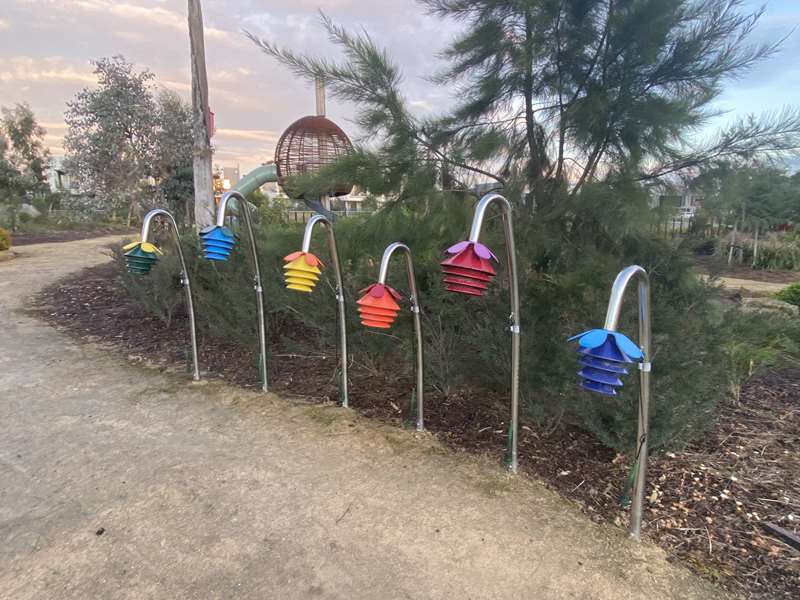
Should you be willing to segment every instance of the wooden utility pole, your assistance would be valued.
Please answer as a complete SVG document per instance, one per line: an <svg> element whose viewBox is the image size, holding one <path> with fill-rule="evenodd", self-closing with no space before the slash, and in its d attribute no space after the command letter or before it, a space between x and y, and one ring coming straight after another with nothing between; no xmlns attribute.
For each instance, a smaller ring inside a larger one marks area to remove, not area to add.
<svg viewBox="0 0 800 600"><path fill-rule="evenodd" d="M190 39L191 65L193 144L193 175L195 204L194 208L195 224L198 230L214 223L215 210L212 176L212 157L209 128L209 116L208 87L205 57L202 10L200 0L188 0L188 20Z"/></svg>

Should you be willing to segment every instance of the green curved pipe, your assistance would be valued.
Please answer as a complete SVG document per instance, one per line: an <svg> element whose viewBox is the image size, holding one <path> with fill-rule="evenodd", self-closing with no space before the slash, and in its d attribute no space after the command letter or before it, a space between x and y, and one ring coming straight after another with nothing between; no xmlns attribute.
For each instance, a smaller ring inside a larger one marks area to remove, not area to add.
<svg viewBox="0 0 800 600"><path fill-rule="evenodd" d="M276 165L271 163L270 165L263 165L253 170L243 177L232 191L238 191L246 198L253 192L264 184L278 181ZM312 199L306 198L304 201L308 208L315 212L323 215L331 221L335 221L336 215L324 207L318 199Z"/></svg>
<svg viewBox="0 0 800 600"><path fill-rule="evenodd" d="M251 171L241 179L234 189L246 197L266 183L277 182L277 170L274 164L263 165Z"/></svg>

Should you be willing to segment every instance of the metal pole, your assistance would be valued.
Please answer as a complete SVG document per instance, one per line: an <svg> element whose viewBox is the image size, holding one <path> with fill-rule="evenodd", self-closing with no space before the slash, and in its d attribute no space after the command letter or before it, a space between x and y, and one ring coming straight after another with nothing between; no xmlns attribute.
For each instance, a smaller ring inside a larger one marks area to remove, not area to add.
<svg viewBox="0 0 800 600"><path fill-rule="evenodd" d="M217 208L216 224L220 227L224 226L227 206L231 198L237 200L238 212L243 215L250 240L250 246L253 263L254 277L254 288L256 293L258 317L258 331L260 347L260 366L262 373L262 391L268 392L267 372L265 321L263 303L263 291L259 267L257 247L251 221L249 205L244 196L238 190L232 190L223 195Z"/></svg>
<svg viewBox="0 0 800 600"><path fill-rule="evenodd" d="M637 540L640 539L647 468L648 450L651 355L651 320L650 283L648 273L641 267L633 264L619 273L612 287L604 328L614 332L618 325L624 294L628 284L635 277L638 281L638 310L639 344L643 353L642 361L639 365L640 373L640 395L636 445L637 463L634 485L629 532L630 536Z"/></svg>
<svg viewBox="0 0 800 600"><path fill-rule="evenodd" d="M333 225L325 216L317 214L312 216L306 223L302 245L302 252L309 252L314 227L317 223L321 223L326 227L329 246L329 252L333 263L336 280L336 298L338 306L339 332L339 339L342 364L341 399L343 407L349 407L348 394L348 361L346 327L346 320L345 301L343 283L338 252Z"/></svg>
<svg viewBox="0 0 800 600"><path fill-rule="evenodd" d="M399 242L392 242L384 251L380 266L378 283L385 285L390 260L394 252L400 250L405 254L407 279L410 292L411 310L413 315L416 343L416 384L417 406L417 422L416 427L417 431L424 431L424 376L423 343L420 313L421 313L418 295L412 254L408 246Z"/></svg>
<svg viewBox="0 0 800 600"><path fill-rule="evenodd" d="M507 258L509 266L509 279L511 312L509 316L512 346L511 403L512 407L511 426L512 430L511 435L510 451L511 459L509 467L512 472L516 473L518 469L518 455L517 451L518 429L519 368L520 358L520 309L518 285L518 277L512 218L512 209L508 199L496 193L490 193L483 196L476 206L472 225L468 241L478 242L486 210L490 204L497 201L502 212Z"/></svg>
<svg viewBox="0 0 800 600"><path fill-rule="evenodd" d="M178 226L172 214L164 209L153 209L146 214L143 220L141 232L141 242L147 242L152 219L157 216L165 216L172 225L172 227L182 270L180 275L182 284L185 290L190 327L193 365L193 380L198 381L200 379L195 318L190 281L180 241Z"/></svg>

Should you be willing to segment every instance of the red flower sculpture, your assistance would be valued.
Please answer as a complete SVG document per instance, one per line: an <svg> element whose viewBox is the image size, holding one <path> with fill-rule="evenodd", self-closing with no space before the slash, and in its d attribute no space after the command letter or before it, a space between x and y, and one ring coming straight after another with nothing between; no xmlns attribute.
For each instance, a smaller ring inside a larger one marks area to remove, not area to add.
<svg viewBox="0 0 800 600"><path fill-rule="evenodd" d="M399 313L400 307L396 301L401 299L401 295L394 289L384 284L375 283L360 291L363 295L357 302L362 325L369 327L385 329L390 328Z"/></svg>
<svg viewBox="0 0 800 600"><path fill-rule="evenodd" d="M462 241L450 247L446 251L450 256L440 263L444 274L444 282L447 290L470 295L479 296L488 288L488 283L496 274L490 260L498 262L497 258L485 245L471 241Z"/></svg>

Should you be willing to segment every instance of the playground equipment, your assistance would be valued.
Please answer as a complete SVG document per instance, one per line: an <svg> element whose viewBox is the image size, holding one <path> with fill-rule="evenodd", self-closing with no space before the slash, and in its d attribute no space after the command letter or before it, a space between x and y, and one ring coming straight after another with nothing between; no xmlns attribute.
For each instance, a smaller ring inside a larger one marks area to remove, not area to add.
<svg viewBox="0 0 800 600"><path fill-rule="evenodd" d="M253 264L254 288L256 295L258 319L258 333L260 349L259 366L262 378L262 388L264 392L268 391L266 351L266 338L262 288L257 246L252 226L250 211L250 206L241 192L237 190L232 190L222 196L217 207L216 224L206 228L200 232L201 243L205 257L210 260L219 261L226 261L235 245L235 238L232 232L224 226L225 219L231 199L235 200L239 214L243 218L250 242L249 246Z"/></svg>
<svg viewBox="0 0 800 600"><path fill-rule="evenodd" d="M154 218L160 216L166 217L171 226L181 266L180 281L185 290L190 329L193 367L193 380L200 380L195 319L190 281L180 242L177 224L172 214L164 209L153 209L145 215L141 230L140 241L124 246L127 270L132 274L145 275L149 273L159 254L163 254L156 246L148 241L151 224Z"/></svg>
<svg viewBox="0 0 800 600"><path fill-rule="evenodd" d="M380 266L378 282L360 291L363 295L357 302L362 324L368 327L383 329L390 328L399 313L400 307L397 303L403 296L385 283L391 258L396 251L404 252L406 260L406 270L411 304L410 309L413 315L416 345L416 379L417 431L424 431L424 375L422 335L419 300L417 290L412 254L408 246L399 242L393 242L384 251Z"/></svg>
<svg viewBox="0 0 800 600"><path fill-rule="evenodd" d="M284 257L284 274L287 288L297 291L307 293L312 292L321 273L320 266L324 266L320 260L310 252L310 246L315 225L319 223L325 226L327 232L328 244L336 280L336 288L335 293L338 306L338 328L341 358L341 381L340 390L342 406L348 408L348 377L347 370L348 360L346 330L346 317L344 291L341 270L333 225L324 215L313 215L306 224L302 244L301 251L292 253Z"/></svg>
<svg viewBox="0 0 800 600"><path fill-rule="evenodd" d="M487 248L478 242L486 211L491 204L497 203L501 211L504 230L508 267L511 312L509 316L512 346L511 393L511 417L509 441L509 469L516 474L518 468L517 447L520 344L520 310L516 256L510 202L504 197L496 193L490 193L483 196L476 206L469 238L448 248L446 252L452 255L441 262L446 289L453 292L476 296L482 295L495 273L490 261L498 258Z"/></svg>
<svg viewBox="0 0 800 600"><path fill-rule="evenodd" d="M303 190L295 189L289 182L289 178L315 172L353 151L352 143L341 128L325 116L325 95L323 82L319 78L316 82L316 115L306 116L294 122L284 131L279 140L275 152L275 163L277 170L278 182L289 197L303 200L317 211L327 213L327 209L313 199L307 198ZM335 182L327 192L327 196L342 196L350 194L354 185L346 182Z"/></svg>
<svg viewBox="0 0 800 600"><path fill-rule="evenodd" d="M578 361L580 368L579 375L584 389L609 396L616 396L616 389L623 385L620 376L629 374L625 365L637 362L640 374L639 404L637 434L637 449L633 467L635 474L629 533L637 541L640 537L648 453L651 339L650 290L649 276L642 267L635 265L626 268L619 273L613 284L603 329L594 329L569 338L578 342ZM617 331L624 295L629 282L634 279L638 279L638 312L639 346Z"/></svg>

